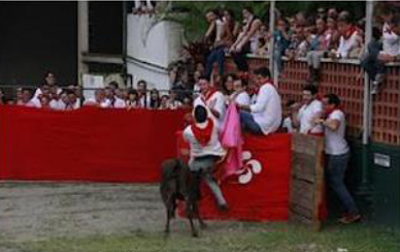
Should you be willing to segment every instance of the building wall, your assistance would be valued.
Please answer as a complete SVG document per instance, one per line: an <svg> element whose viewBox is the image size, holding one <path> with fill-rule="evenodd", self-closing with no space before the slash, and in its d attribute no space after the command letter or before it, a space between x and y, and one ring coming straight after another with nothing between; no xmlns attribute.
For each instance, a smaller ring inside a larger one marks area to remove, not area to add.
<svg viewBox="0 0 400 252"><path fill-rule="evenodd" d="M150 87L155 87L159 89L168 89L169 85L167 67L173 61L178 59L180 51L182 47L183 35L182 28L176 23L164 21L158 23L154 18L147 15L138 15L128 14L128 36L127 51L128 56L127 63L127 69L129 74L133 75L135 83L142 78L148 82Z"/></svg>
<svg viewBox="0 0 400 252"><path fill-rule="evenodd" d="M43 74L47 71L53 71L58 76L61 86L77 82L77 2L0 2L0 83L11 85L37 85L41 83Z"/></svg>

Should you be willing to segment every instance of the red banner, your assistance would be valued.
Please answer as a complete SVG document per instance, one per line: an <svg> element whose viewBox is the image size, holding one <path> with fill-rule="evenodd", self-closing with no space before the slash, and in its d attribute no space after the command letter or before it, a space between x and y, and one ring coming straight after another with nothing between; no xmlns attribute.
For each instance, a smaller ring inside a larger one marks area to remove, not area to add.
<svg viewBox="0 0 400 252"><path fill-rule="evenodd" d="M176 143L175 131L182 129L184 115L188 111L148 110L137 110L103 109L90 107L72 111L53 111L22 107L10 106L0 106L0 179L11 180L61 180L84 181L125 182L158 182L160 177L160 165L163 160L176 156Z"/></svg>
<svg viewBox="0 0 400 252"><path fill-rule="evenodd" d="M245 144L243 150L243 157L244 167L238 176L233 176L222 182L220 186L225 197L229 205L229 211L225 213L221 213L217 209L214 198L209 189L204 183L202 186L202 200L200 204L200 211L202 216L207 219L230 219L254 221L281 220L288 220L290 166L291 168L291 136L288 134L276 134L264 137L248 135L245 136ZM184 156L188 154L187 145L181 139L178 144L180 150L179 155Z"/></svg>

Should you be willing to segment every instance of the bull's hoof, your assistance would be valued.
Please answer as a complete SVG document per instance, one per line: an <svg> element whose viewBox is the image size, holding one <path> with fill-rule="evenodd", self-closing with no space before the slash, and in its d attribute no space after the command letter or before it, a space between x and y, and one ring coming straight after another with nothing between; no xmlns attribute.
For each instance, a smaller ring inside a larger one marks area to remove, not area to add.
<svg viewBox="0 0 400 252"><path fill-rule="evenodd" d="M198 238L199 236L199 234L197 232L193 232L192 235L192 237Z"/></svg>

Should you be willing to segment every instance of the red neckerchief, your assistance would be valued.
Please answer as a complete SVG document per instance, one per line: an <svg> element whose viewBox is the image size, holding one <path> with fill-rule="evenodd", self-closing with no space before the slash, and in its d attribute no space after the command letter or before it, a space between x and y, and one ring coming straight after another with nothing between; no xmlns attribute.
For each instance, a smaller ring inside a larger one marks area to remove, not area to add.
<svg viewBox="0 0 400 252"><path fill-rule="evenodd" d="M210 88L204 97L205 102L207 102L218 90L215 88Z"/></svg>
<svg viewBox="0 0 400 252"><path fill-rule="evenodd" d="M213 121L210 119L208 119L207 122L208 122L207 126L203 129L199 128L194 122L192 125L192 131L196 140L201 144L199 145L205 146L207 145L211 138L212 133L214 125Z"/></svg>
<svg viewBox="0 0 400 252"><path fill-rule="evenodd" d="M327 108L324 113L325 115L324 114L325 119L328 119L329 117L333 112L342 110L341 107L334 107L336 108L329 109Z"/></svg>
<svg viewBox="0 0 400 252"><path fill-rule="evenodd" d="M275 87L272 81L273 80L268 79L266 79L264 80L262 85L256 88L255 93L256 94L258 95L261 88L263 86L267 84L271 84L275 89Z"/></svg>
<svg viewBox="0 0 400 252"><path fill-rule="evenodd" d="M356 27L353 25L352 24L348 30L347 28L347 30L344 34L343 36L345 40L348 40L356 31Z"/></svg>
<svg viewBox="0 0 400 252"><path fill-rule="evenodd" d="M392 31L390 27L388 25L384 31L384 33L388 33L390 36L392 33Z"/></svg>

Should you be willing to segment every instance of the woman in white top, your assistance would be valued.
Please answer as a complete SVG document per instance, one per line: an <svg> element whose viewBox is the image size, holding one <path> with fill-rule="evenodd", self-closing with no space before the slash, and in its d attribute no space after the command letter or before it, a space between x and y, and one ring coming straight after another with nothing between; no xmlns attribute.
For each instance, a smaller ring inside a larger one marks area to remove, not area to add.
<svg viewBox="0 0 400 252"><path fill-rule="evenodd" d="M345 115L340 108L340 100L336 94L329 94L324 97L325 111L325 119L317 119L316 122L324 126L325 130L325 144L327 181L329 185L336 194L346 209L339 221L340 222L346 224L352 223L360 220L361 218L357 207L344 182L344 178L348 164L350 153L349 147L345 138L345 134L346 122Z"/></svg>
<svg viewBox="0 0 400 252"><path fill-rule="evenodd" d="M246 106L250 106L250 97L246 89L246 85L244 85L243 80L239 78L234 81L233 84L234 93L231 95L231 99L237 103L237 104Z"/></svg>

